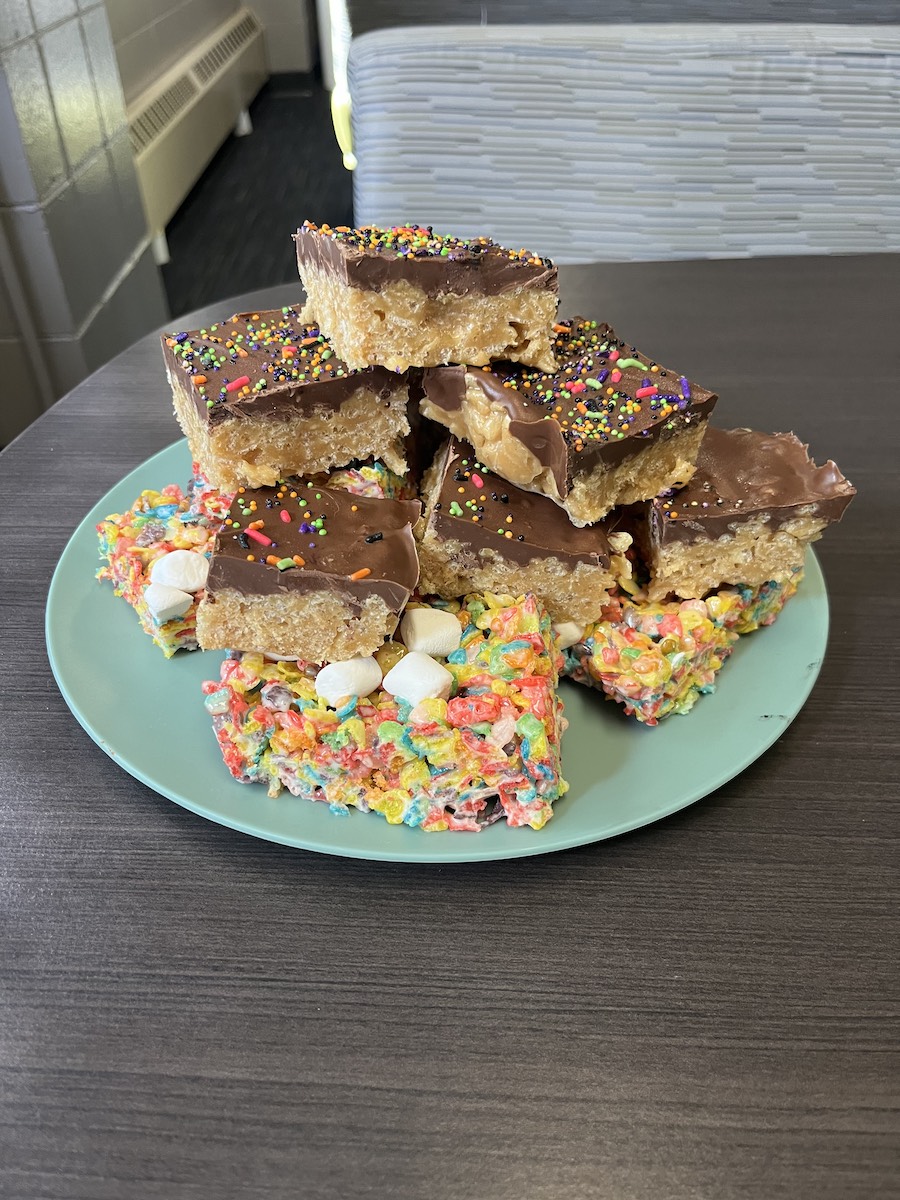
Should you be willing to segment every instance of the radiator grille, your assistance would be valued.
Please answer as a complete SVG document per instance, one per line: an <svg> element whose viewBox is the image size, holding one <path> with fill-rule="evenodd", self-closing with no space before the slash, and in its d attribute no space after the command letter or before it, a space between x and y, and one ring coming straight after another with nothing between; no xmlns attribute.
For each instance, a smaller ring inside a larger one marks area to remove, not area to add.
<svg viewBox="0 0 900 1200"><path fill-rule="evenodd" d="M259 26L255 16L248 12L211 48L194 64L193 71L201 84L205 84L224 67L237 52L257 33Z"/></svg>
<svg viewBox="0 0 900 1200"><path fill-rule="evenodd" d="M176 116L188 106L199 91L197 84L192 80L189 74L184 74L162 93L148 106L141 111L130 123L129 129L132 147L135 154L141 153L172 121Z"/></svg>

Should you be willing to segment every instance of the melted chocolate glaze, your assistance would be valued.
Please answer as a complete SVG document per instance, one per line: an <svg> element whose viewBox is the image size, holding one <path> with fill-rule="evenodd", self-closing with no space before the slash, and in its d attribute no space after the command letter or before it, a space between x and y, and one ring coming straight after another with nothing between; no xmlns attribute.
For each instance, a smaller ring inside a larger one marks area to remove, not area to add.
<svg viewBox="0 0 900 1200"><path fill-rule="evenodd" d="M476 454L469 444L451 437L438 456L440 486L437 499L430 515L429 526L439 537L460 542L476 551L488 546L508 560L524 566L534 561L553 557L574 567L579 563L606 568L611 564L606 521L584 528L573 527L564 511L547 497L519 489L478 463Z"/></svg>
<svg viewBox="0 0 900 1200"><path fill-rule="evenodd" d="M526 252L513 253L487 239L457 239L433 234L429 229L425 248L404 253L397 249L397 245L407 245L407 240L376 244L378 235L392 235L395 231L367 227L359 230L319 228L307 222L295 235L299 272L310 266L329 272L347 286L378 292L388 284L403 280L432 297L445 294L464 295L499 295L518 288L558 290L558 271L549 259L541 259Z"/></svg>
<svg viewBox="0 0 900 1200"><path fill-rule="evenodd" d="M509 435L522 443L552 474L561 497L568 495L576 474L592 470L598 461L611 467L640 452L648 443L708 417L718 396L657 363L622 341L609 326L579 318L557 323L554 351L559 367L555 374L547 374L515 363L495 362L490 369L460 366L428 368L424 373L424 387L429 402L448 412L458 411L465 396L467 378L475 381L493 402L504 407L510 418Z"/></svg>
<svg viewBox="0 0 900 1200"><path fill-rule="evenodd" d="M418 580L418 562L412 528L421 512L419 502L363 498L344 491L305 483L242 491L234 498L226 525L217 537L207 584L207 595L214 600L217 590L235 590L248 597L314 593L325 590L336 592L357 612L368 595L377 594L397 613L405 605ZM299 555L306 563L283 570L265 561L270 554L280 560ZM251 523L262 521L257 531L273 544L261 544L248 529ZM323 517L325 534L320 529L302 530ZM349 577L367 567L371 574L357 580ZM256 502L256 509L247 515L251 500Z"/></svg>
<svg viewBox="0 0 900 1200"><path fill-rule="evenodd" d="M646 504L652 542L657 548L675 541L686 542L717 538L743 521L765 515L769 528L775 529L798 516L799 510L808 510L808 515L832 522L839 520L856 491L832 460L819 467L809 458L808 449L793 433L768 434L743 428L728 430L707 427L694 476L685 487Z"/></svg>
<svg viewBox="0 0 900 1200"><path fill-rule="evenodd" d="M358 388L367 388L384 401L407 386L407 377L378 366L353 372L333 351L316 326L303 323L296 307L250 314L245 312L206 330L164 335L163 350L170 373L176 378L179 372L187 373L195 406L202 419L212 425L237 418L287 418L318 409L337 411ZM242 394L240 389L228 391L228 385L246 377L249 394Z"/></svg>

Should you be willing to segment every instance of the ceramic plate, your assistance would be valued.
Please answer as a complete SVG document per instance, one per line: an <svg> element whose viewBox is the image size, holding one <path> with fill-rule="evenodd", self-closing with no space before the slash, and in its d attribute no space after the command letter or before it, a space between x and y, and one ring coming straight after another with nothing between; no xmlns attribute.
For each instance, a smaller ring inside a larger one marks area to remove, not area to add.
<svg viewBox="0 0 900 1200"><path fill-rule="evenodd" d="M65 700L86 731L122 768L160 794L213 821L257 837L305 849L358 858L419 862L479 861L539 854L606 839L658 820L706 796L748 766L780 736L806 700L820 669L827 642L828 608L823 576L811 551L803 585L775 624L742 639L720 675L716 693L701 698L689 716L673 716L654 729L630 721L600 694L566 681L562 686L569 726L563 740L563 767L571 788L542 832L497 824L479 833L431 833L389 825L376 814L333 815L327 807L290 797L268 798L262 787L237 784L224 768L202 700L201 681L218 678L222 652L186 653L167 661L141 629L132 609L93 577L99 563L95 525L108 514L126 509L143 489L177 482L185 487L191 468L186 443L179 442L146 461L103 497L75 531L56 568L48 598L45 630L51 666Z"/></svg>

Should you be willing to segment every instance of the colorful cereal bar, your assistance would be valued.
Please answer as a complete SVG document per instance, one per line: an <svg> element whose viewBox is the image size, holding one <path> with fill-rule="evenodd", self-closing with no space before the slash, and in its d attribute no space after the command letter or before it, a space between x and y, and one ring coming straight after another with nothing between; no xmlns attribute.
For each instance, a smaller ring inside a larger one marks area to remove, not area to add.
<svg viewBox="0 0 900 1200"><path fill-rule="evenodd" d="M605 607L602 619L587 628L579 641L563 647L564 674L578 682L601 689L609 698L623 705L627 714L652 727L669 714L690 712L699 695L714 691L716 677L740 636L774 621L787 601L795 594L803 573L799 570L783 583L769 582L757 588L742 586L724 588L702 600L657 602L633 600L621 594Z"/></svg>
<svg viewBox="0 0 900 1200"><path fill-rule="evenodd" d="M551 262L528 251L510 251L485 238L463 239L435 234L431 227L405 226L386 229L318 226L306 221L295 237L300 276L309 300L304 315L318 322L340 356L356 370L378 363L394 371L453 362L485 364L497 356L548 369L554 367L549 335L558 305L557 271Z"/></svg>
<svg viewBox="0 0 900 1200"><path fill-rule="evenodd" d="M393 642L377 656L387 670L380 684L381 665L375 665L368 694L324 697L323 670L297 663L267 661L261 654L230 654L222 666L220 680L204 684L205 700L227 766L236 780L264 783L272 796L285 787L295 796L328 803L336 814L352 808L382 814L388 822L431 830L476 831L496 821L540 829L552 815L552 805L567 789L560 773L559 743L564 724L556 691L557 669L549 618L531 596L519 598L474 595L442 612L421 605L412 611L458 627L443 661ZM421 684L425 675L437 675L437 687ZM403 693L418 687L413 704Z"/></svg>
<svg viewBox="0 0 900 1200"><path fill-rule="evenodd" d="M291 474L309 475L371 456L383 460L391 469L404 474L407 466L403 440L409 431L407 377L379 367L354 372L340 359L316 326L304 323L297 310L288 307L268 312L239 315L205 329L171 334L163 337L163 349L176 415L193 453L210 480L222 490L234 490L239 486L268 486Z"/></svg>
<svg viewBox="0 0 900 1200"><path fill-rule="evenodd" d="M676 372L665 368L620 339L608 325L580 318L556 323L552 368L539 371L511 363L493 362L489 368L457 365L424 371L422 413L473 445L479 460L514 485L546 495L565 509L574 524L582 526L598 521L614 507L652 498L662 491L687 481L692 475L707 419L718 397Z"/></svg>
<svg viewBox="0 0 900 1200"><path fill-rule="evenodd" d="M205 585L213 539L228 510L229 497L223 497L195 468L194 473L186 494L177 485L171 484L159 491L145 490L126 513L111 515L97 525L101 558L105 560L96 577L113 582L115 594L122 597L136 610L142 626L168 658L179 649L197 649L196 626L197 599Z"/></svg>

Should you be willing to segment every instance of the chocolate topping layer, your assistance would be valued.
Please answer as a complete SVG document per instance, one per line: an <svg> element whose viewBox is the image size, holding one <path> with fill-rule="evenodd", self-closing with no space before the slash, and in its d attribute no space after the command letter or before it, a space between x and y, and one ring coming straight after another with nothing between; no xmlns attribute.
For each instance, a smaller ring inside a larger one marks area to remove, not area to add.
<svg viewBox="0 0 900 1200"><path fill-rule="evenodd" d="M686 487L648 503L653 543L658 546L675 541L692 541L715 538L730 531L735 524L759 516L767 517L769 527L775 529L802 514L833 522L839 520L856 491L831 460L819 467L809 458L808 449L793 433L768 434L743 428L728 430L707 427L697 462L697 471Z"/></svg>
<svg viewBox="0 0 900 1200"><path fill-rule="evenodd" d="M348 286L378 292L387 284L403 280L432 297L445 294L464 295L497 295L520 288L558 290L558 271L552 262L528 251L511 251L486 238L463 239L435 234L430 227L406 226L387 229L316 226L306 221L295 237L300 278L306 266L326 270Z"/></svg>
<svg viewBox="0 0 900 1200"><path fill-rule="evenodd" d="M547 497L519 489L480 464L471 446L452 437L438 454L439 485L429 521L430 528L440 537L461 542L477 551L489 546L504 558L523 566L533 561L553 557L572 566L581 563L607 568L611 565L606 522L583 528L572 526L564 510Z"/></svg>
<svg viewBox="0 0 900 1200"><path fill-rule="evenodd" d="M341 491L306 482L239 492L233 501L227 522L216 541L207 584L207 594L213 601L218 590L234 590L249 597L329 591L338 592L358 611L367 595L379 594L391 609L400 612L418 582L418 562L412 528L421 511L418 501L401 501L365 498ZM281 569L267 558L283 563L297 555L304 563Z"/></svg>
<svg viewBox="0 0 900 1200"><path fill-rule="evenodd" d="M598 459L611 467L638 453L649 442L709 416L718 396L652 360L624 342L609 326L578 317L556 324L553 349L560 368L551 375L515 363L495 362L490 369L460 366L429 368L423 373L427 400L448 412L458 410L465 395L467 378L475 381L492 401L503 406L510 416L509 434L523 443L553 475L561 497L568 495L574 475L593 468Z"/></svg>
<svg viewBox="0 0 900 1200"><path fill-rule="evenodd" d="M257 313L243 313L206 329L163 336L163 350L171 375L177 379L179 371L186 373L198 413L210 424L243 417L285 418L320 409L337 410L358 389L367 388L384 400L408 384L405 376L378 366L354 372L337 356L316 325L303 324L295 307Z"/></svg>

